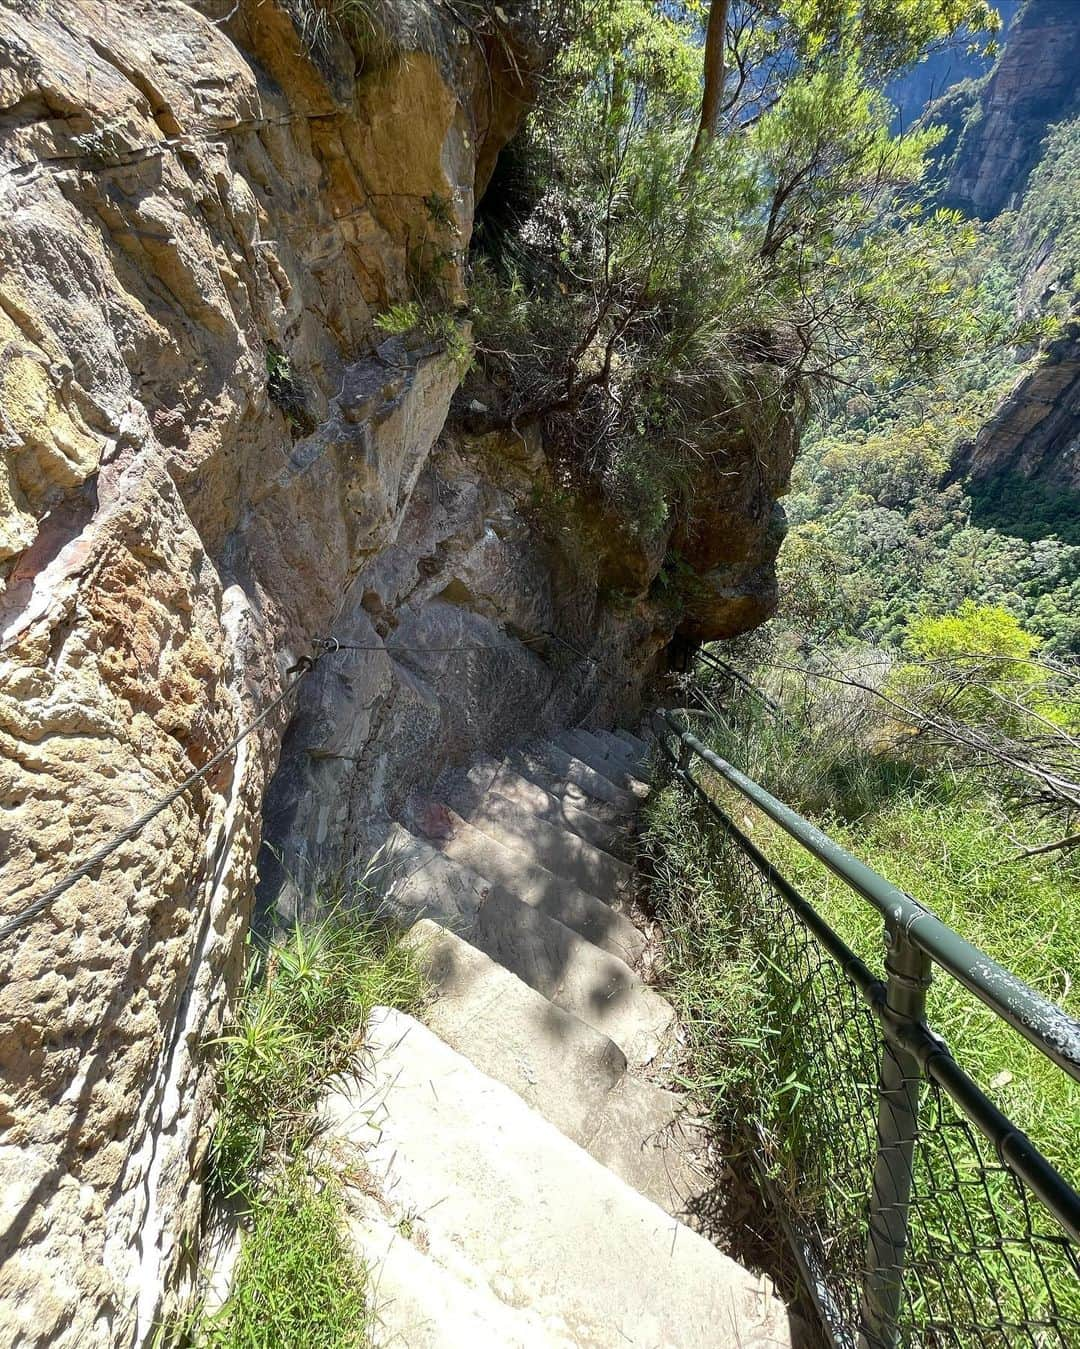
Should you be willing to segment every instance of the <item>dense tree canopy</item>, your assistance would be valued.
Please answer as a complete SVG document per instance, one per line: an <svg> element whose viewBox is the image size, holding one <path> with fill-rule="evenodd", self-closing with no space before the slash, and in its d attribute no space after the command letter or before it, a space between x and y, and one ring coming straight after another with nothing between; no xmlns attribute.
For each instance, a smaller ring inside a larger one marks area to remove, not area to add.
<svg viewBox="0 0 1080 1349"><path fill-rule="evenodd" d="M993 330L1000 321L969 262L977 235L955 214L928 209L921 198L935 129L894 137L880 83L936 43L992 36L994 15L981 0L715 0L714 8L636 0L602 0L558 61L550 95L520 136L496 211L481 219L474 261L473 298L480 363L501 395L498 413L506 422L542 421L552 450L593 475L643 529L662 521L674 501L693 489L695 464L734 437L767 438L780 411L805 408L816 392L849 386L863 371L930 373ZM717 61L719 18L725 19L721 61Z"/></svg>

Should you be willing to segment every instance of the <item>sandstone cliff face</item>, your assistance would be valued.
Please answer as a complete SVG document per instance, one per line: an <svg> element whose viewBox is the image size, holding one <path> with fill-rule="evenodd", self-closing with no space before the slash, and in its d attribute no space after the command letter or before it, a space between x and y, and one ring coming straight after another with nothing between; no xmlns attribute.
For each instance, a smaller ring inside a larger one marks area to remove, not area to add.
<svg viewBox="0 0 1080 1349"><path fill-rule="evenodd" d="M948 171L947 199L967 212L985 219L1015 205L1040 154L1041 143L1050 124L1071 115L1080 105L1080 7L1072 0L1027 0L1010 27L1002 53L969 111Z"/></svg>
<svg viewBox="0 0 1080 1349"><path fill-rule="evenodd" d="M978 44L971 50L966 45L949 43L944 49L932 52L886 85L884 92L896 109L895 128L899 130L913 127L929 104L935 102L960 82L976 81L988 74L994 63L994 56L986 55ZM993 7L1001 18L1001 28L996 38L999 47L1007 42L1011 26L1024 0L995 0Z"/></svg>
<svg viewBox="0 0 1080 1349"><path fill-rule="evenodd" d="M1051 126L1075 117L1080 110L1080 6L1069 0L1027 0L1009 29L1002 53L965 115L963 86L929 113L932 119L942 112L953 120L954 146L947 183L947 199L968 212L989 219L1004 210L1021 207L1012 247L1023 260L1017 299L1019 311L1030 316L1057 305L1065 312L1075 312L1071 256L1060 257L1056 232L1074 207L1063 199L1055 216L1042 212L1032 232L1023 195L1033 168L1049 154L1043 139ZM960 446L952 466L956 475L970 474L975 481L991 479L1029 479L1048 495L1080 491L1080 343L1074 322L1043 352L971 443ZM1040 172L1049 166L1052 186L1043 196L1075 192L1070 172L1047 157Z"/></svg>
<svg viewBox="0 0 1080 1349"><path fill-rule="evenodd" d="M311 902L315 878L364 858L413 785L482 747L631 704L679 620L655 584L665 549L624 535L588 500L566 502L534 440L470 436L447 419L461 370L447 351L380 338L372 316L408 296L415 269L438 256L448 303L464 294L464 258L477 197L528 99L544 36L509 4L465 29L433 6L422 22L348 43L300 0L240 0L197 9L178 0L73 0L65 6L9 0L0 7L0 581L0 782L3 918L19 910L221 749L286 687L288 669L323 635L362 649L326 654L298 690L219 766L99 868L0 944L0 1341L22 1345L127 1345L145 1342L198 1219L210 1082L206 1055L239 966L260 855L266 899L288 912ZM789 466L790 436L765 476L754 455L720 480L712 540L696 531L711 614L698 631L733 631L767 614L777 534L770 513Z"/></svg>
<svg viewBox="0 0 1080 1349"><path fill-rule="evenodd" d="M1051 344L1036 367L1022 378L973 441L959 449L954 469L968 473L976 480L1005 476L1034 480L1048 493L1080 494L1080 335L1073 331Z"/></svg>

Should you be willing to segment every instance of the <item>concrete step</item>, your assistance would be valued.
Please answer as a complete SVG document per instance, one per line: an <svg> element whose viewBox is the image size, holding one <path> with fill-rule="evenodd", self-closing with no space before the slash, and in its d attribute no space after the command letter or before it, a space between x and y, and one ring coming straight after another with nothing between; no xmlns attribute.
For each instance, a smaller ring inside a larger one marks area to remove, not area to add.
<svg viewBox="0 0 1080 1349"><path fill-rule="evenodd" d="M598 730L590 731L590 736L604 749L609 762L619 763L636 781L648 784L651 780L651 769L645 758L609 732Z"/></svg>
<svg viewBox="0 0 1080 1349"><path fill-rule="evenodd" d="M548 822L510 800L495 787L486 794L468 822L513 849L524 859L568 881L608 903L625 900L634 889L635 872L628 864L597 848L566 828Z"/></svg>
<svg viewBox="0 0 1080 1349"><path fill-rule="evenodd" d="M621 759L640 780L647 782L651 779L647 752L630 744L615 732L608 730L595 730L591 733L597 738L613 753Z"/></svg>
<svg viewBox="0 0 1080 1349"><path fill-rule="evenodd" d="M685 1215L709 1185L699 1158L704 1149L704 1136L685 1120L681 1097L627 1073L626 1057L608 1037L557 1007L473 946L427 919L415 925L404 940L417 950L437 996L423 1017L429 1028L488 1076L501 1081L562 1132L640 1192L677 1217Z"/></svg>
<svg viewBox="0 0 1080 1349"><path fill-rule="evenodd" d="M560 795L574 786L598 803L605 803L624 816L630 816L638 810L639 803L634 794L621 788L594 768L552 741L536 744L511 756L511 761L518 770L550 791Z"/></svg>
<svg viewBox="0 0 1080 1349"><path fill-rule="evenodd" d="M574 730L561 732L556 738L556 745L573 755L626 793L640 800L648 793L648 786L634 777L622 762L609 753L585 731Z"/></svg>
<svg viewBox="0 0 1080 1349"><path fill-rule="evenodd" d="M494 791L524 811L562 829L570 830L595 847L623 861L631 844L625 824L604 804L593 801L576 787L571 794L556 795L517 772L506 762L490 759L481 759L467 769L464 779L450 785L444 798L451 807L471 823L473 813L487 791Z"/></svg>
<svg viewBox="0 0 1080 1349"><path fill-rule="evenodd" d="M620 738L633 750L641 756L648 755L652 747L648 740L625 728L616 728L612 733Z"/></svg>
<svg viewBox="0 0 1080 1349"><path fill-rule="evenodd" d="M392 918L405 929L426 916L457 934L555 1005L612 1039L632 1065L641 1066L653 1061L669 1034L675 1017L671 1004L642 982L622 960L596 947L568 928L515 898L512 893L447 858L429 843L397 825L388 840L391 860L382 874L384 902Z"/></svg>
<svg viewBox="0 0 1080 1349"><path fill-rule="evenodd" d="M659 1349L777 1348L791 1344L785 1309L767 1285L619 1180L502 1084L485 1075L412 1017L377 1008L368 1023L365 1070L326 1098L326 1142L339 1155L354 1155L394 1218L406 1214L418 1248L452 1276L542 1320L550 1335L566 1337L580 1349L624 1349L627 1344Z"/></svg>
<svg viewBox="0 0 1080 1349"><path fill-rule="evenodd" d="M636 926L602 899L527 859L512 834L503 834L496 822L488 819L483 830L474 826L442 803L428 802L415 805L412 813L417 832L437 846L444 855L512 892L516 898L577 932L587 940L634 966L645 949L645 939Z"/></svg>
<svg viewBox="0 0 1080 1349"><path fill-rule="evenodd" d="M617 764L630 776L632 788L642 796L649 788L651 771L645 758L609 731L590 730L583 733L603 753L606 764Z"/></svg>
<svg viewBox="0 0 1080 1349"><path fill-rule="evenodd" d="M648 773L642 768L635 752L631 750L621 740L602 730L578 728L578 733L584 737L587 742L595 746L604 756L606 762L613 765L618 765L632 778L632 788L639 793L642 788L648 789Z"/></svg>
<svg viewBox="0 0 1080 1349"><path fill-rule="evenodd" d="M573 1349L573 1340L550 1332L535 1315L507 1307L483 1286L468 1284L428 1257L409 1237L414 1227L408 1214L392 1227L374 1199L346 1186L344 1192L348 1206L346 1229L352 1248L367 1274L372 1323L364 1342L374 1349L535 1349Z"/></svg>
<svg viewBox="0 0 1080 1349"><path fill-rule="evenodd" d="M638 806L636 799L622 793L612 784L608 784L610 791L626 798L617 804L589 793L576 783L568 781L541 759L539 753L514 751L508 762L509 768L518 776L536 785L558 800L599 820L611 830L611 850L623 860L632 853L631 844L633 824Z"/></svg>
<svg viewBox="0 0 1080 1349"><path fill-rule="evenodd" d="M481 1071L503 1082L570 1138L579 1143L591 1135L591 1122L626 1072L627 1058L609 1037L555 1005L480 950L428 919L413 925L404 941L416 951L437 995L424 1014L425 1024L455 1050L466 1055Z"/></svg>
<svg viewBox="0 0 1080 1349"><path fill-rule="evenodd" d="M594 1122L594 1132L582 1143L594 1158L618 1174L627 1184L676 1218L701 1231L698 1215L699 1201L713 1189L707 1157L708 1137L705 1127L687 1114L683 1097L629 1073L607 1099L603 1113Z"/></svg>

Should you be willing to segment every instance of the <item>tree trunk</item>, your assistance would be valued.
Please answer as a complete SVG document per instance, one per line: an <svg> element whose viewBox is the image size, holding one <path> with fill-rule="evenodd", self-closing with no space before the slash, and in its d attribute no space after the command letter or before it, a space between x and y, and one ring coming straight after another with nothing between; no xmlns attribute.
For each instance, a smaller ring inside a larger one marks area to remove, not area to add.
<svg viewBox="0 0 1080 1349"><path fill-rule="evenodd" d="M699 126L688 164L695 162L708 142L716 135L722 106L725 77L725 49L727 20L730 0L712 0L706 32L704 56L704 85Z"/></svg>

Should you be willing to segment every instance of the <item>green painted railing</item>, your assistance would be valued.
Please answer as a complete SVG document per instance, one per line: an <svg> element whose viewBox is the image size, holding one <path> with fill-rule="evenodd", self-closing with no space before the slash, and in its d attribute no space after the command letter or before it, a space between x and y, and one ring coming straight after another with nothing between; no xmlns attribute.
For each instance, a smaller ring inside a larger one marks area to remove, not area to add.
<svg viewBox="0 0 1080 1349"><path fill-rule="evenodd" d="M827 1334L838 1349L936 1349L940 1345L1080 1349L1080 1194L970 1076L927 1023L926 998L935 969L954 980L1073 1080L1080 1082L1080 1024L937 919L923 904L885 879L704 744L675 713L656 715L657 741L674 777L715 825L717 845L734 893L741 896L766 969L777 971L771 995L780 1035L797 1036L819 1075L785 1125L792 1133L781 1178L770 1164L769 1132L744 1121L761 1181L780 1218ZM717 781L781 828L879 914L883 921L882 976L877 975L767 858L693 773L703 764Z"/></svg>

